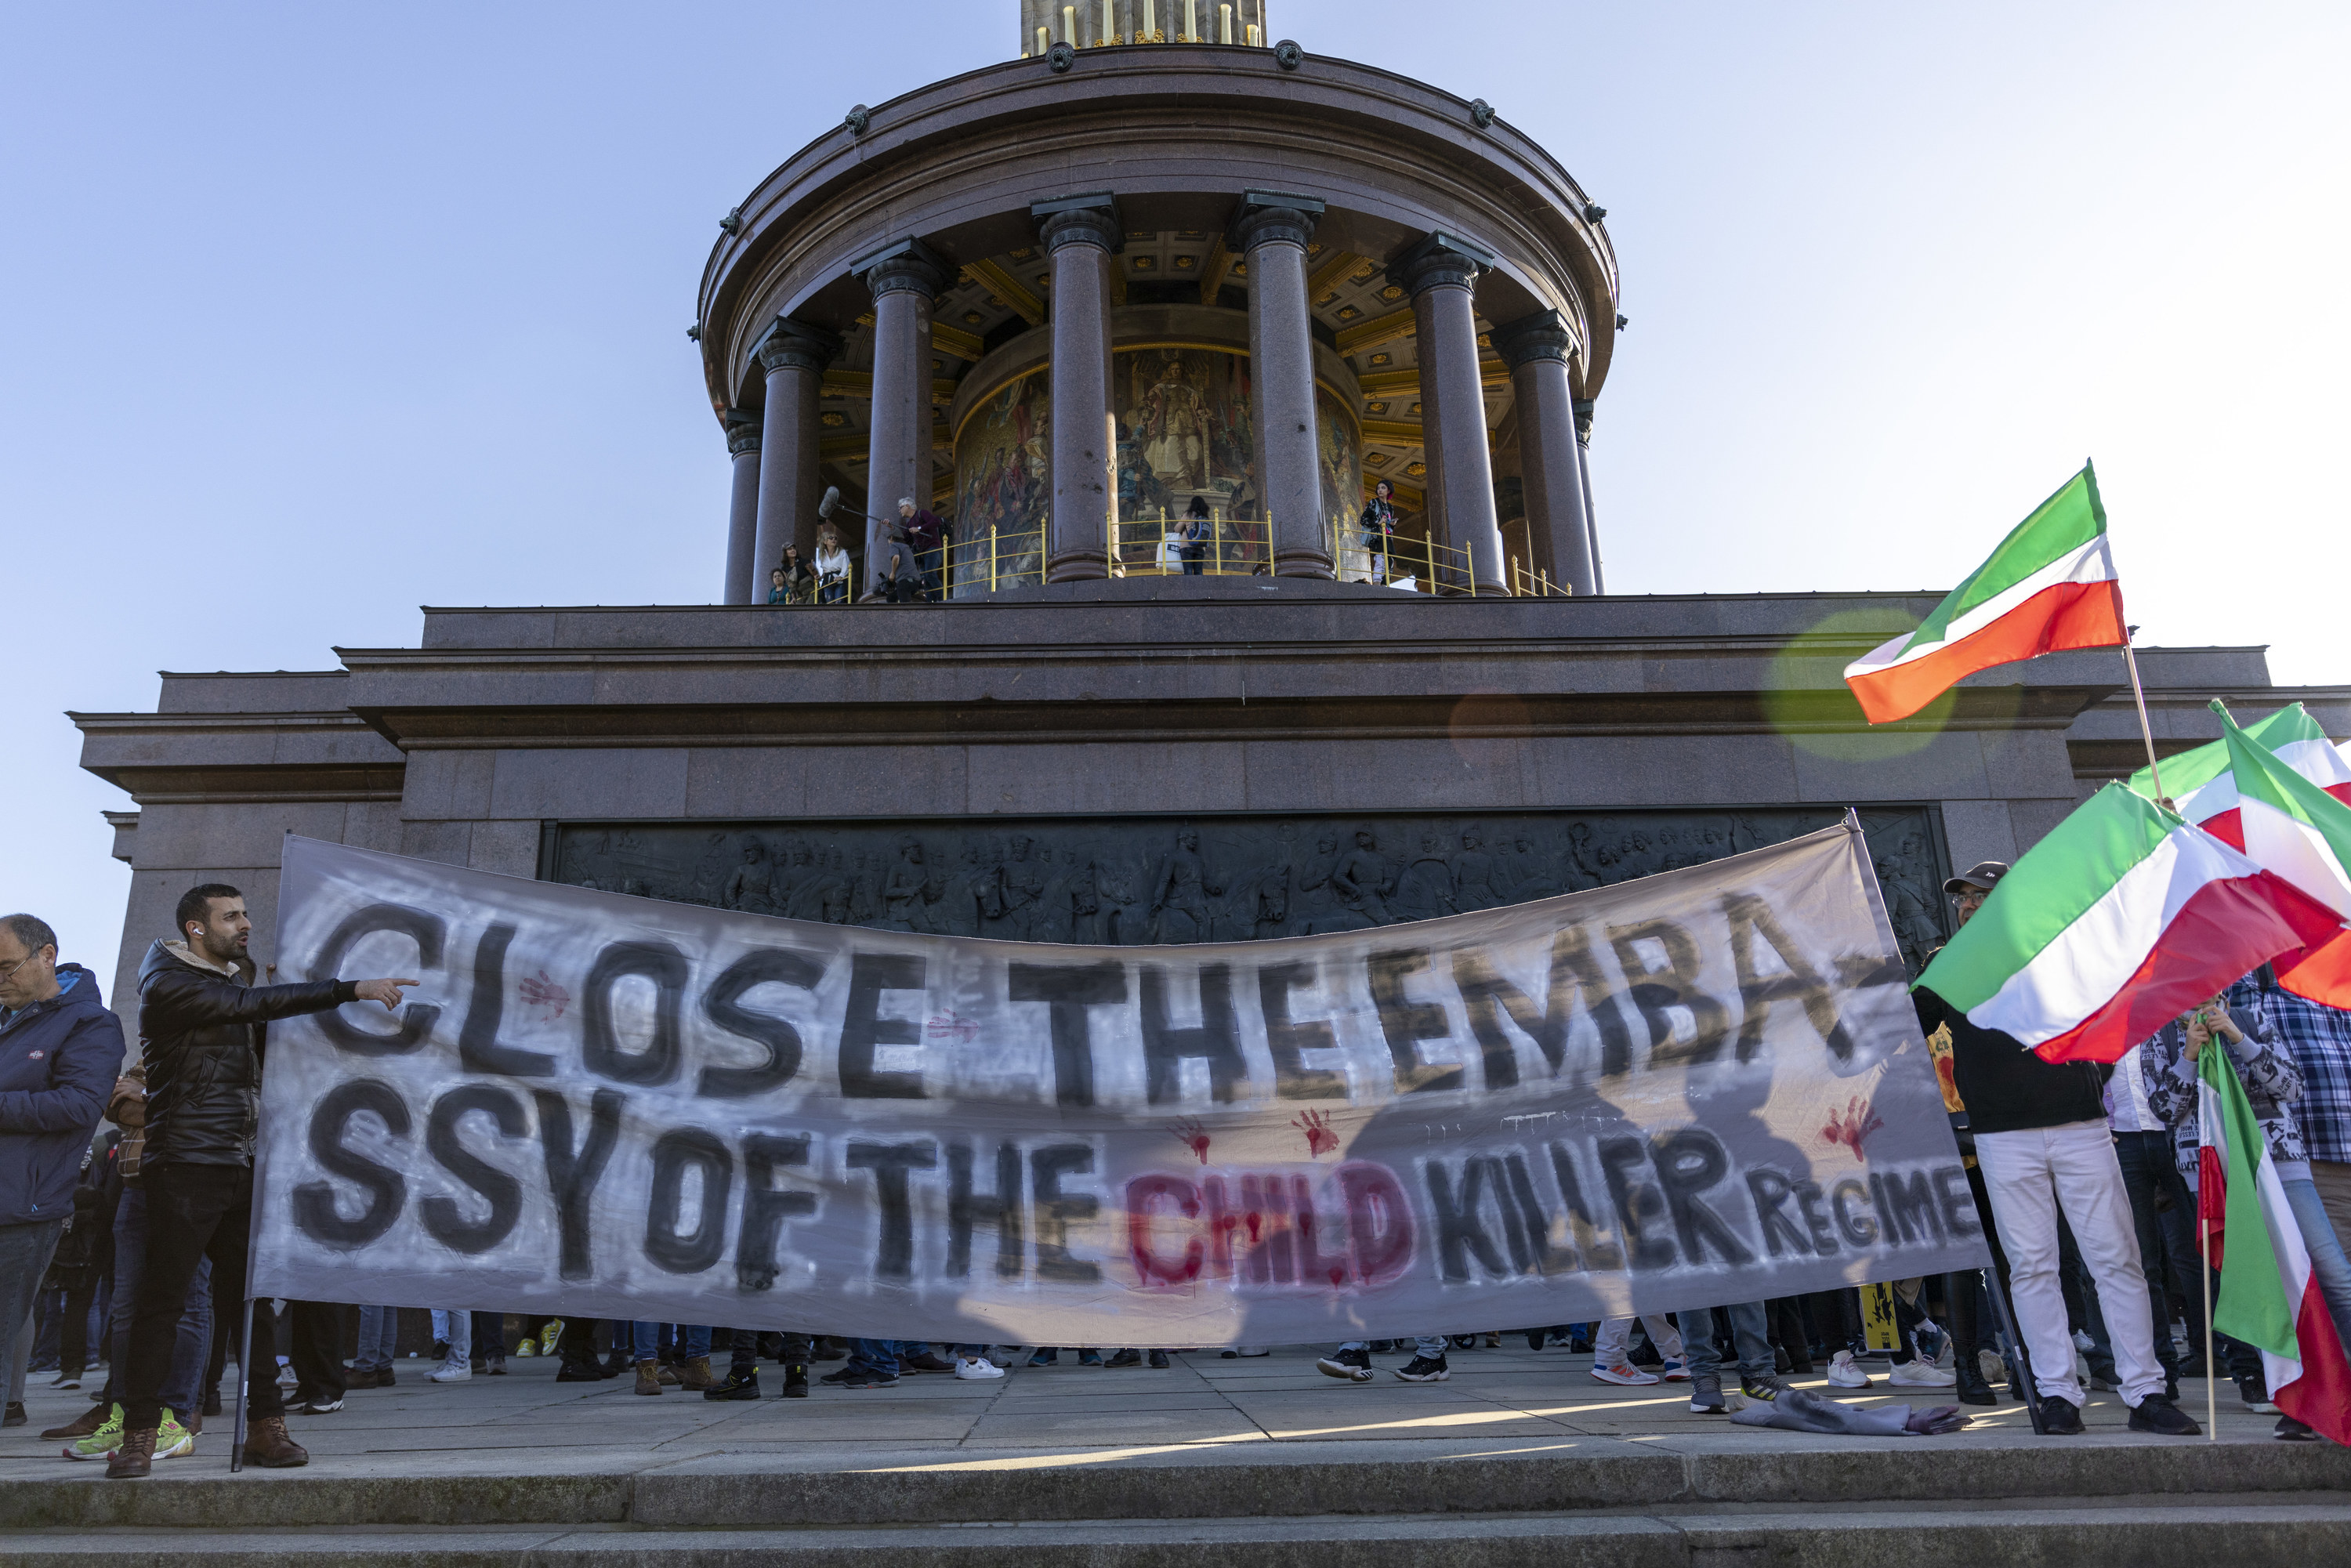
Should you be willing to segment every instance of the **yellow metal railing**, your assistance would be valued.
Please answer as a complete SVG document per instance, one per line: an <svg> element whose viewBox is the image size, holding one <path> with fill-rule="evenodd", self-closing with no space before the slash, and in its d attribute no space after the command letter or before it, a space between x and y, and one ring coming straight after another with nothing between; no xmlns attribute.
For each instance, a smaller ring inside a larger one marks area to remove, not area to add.
<svg viewBox="0 0 2351 1568"><path fill-rule="evenodd" d="M1164 511L1155 518L1122 518L1111 525L1104 552L1109 577L1270 575L1270 526L1262 518L1173 517ZM1468 550L1411 535L1393 535L1380 550L1368 546L1360 524L1346 520L1329 525L1324 538L1340 580L1374 582L1430 595L1493 596L1494 587L1477 583ZM934 601L1042 582L1045 538L1042 528L1014 533L991 530L916 553L922 599ZM874 602L882 596L862 575L862 557L853 557L844 591L826 600L811 580L786 601L794 606ZM1566 597L1573 591L1512 556L1507 559L1504 594L1512 597Z"/></svg>

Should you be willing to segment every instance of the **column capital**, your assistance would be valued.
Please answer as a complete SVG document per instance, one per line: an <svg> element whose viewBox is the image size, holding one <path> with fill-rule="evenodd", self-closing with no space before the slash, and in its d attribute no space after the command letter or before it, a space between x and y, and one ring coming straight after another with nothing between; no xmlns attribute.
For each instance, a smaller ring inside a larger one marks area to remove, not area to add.
<svg viewBox="0 0 2351 1568"><path fill-rule="evenodd" d="M1049 255L1067 244L1091 245L1115 255L1123 250L1124 227L1113 196L1107 192L1062 197L1030 204L1029 212L1038 227L1040 241Z"/></svg>
<svg viewBox="0 0 2351 1568"><path fill-rule="evenodd" d="M849 271L863 279L877 300L885 293L904 290L935 296L943 290L956 270L918 238L910 237L883 247L852 262Z"/></svg>
<svg viewBox="0 0 2351 1568"><path fill-rule="evenodd" d="M1573 415L1579 444L1588 447L1595 405L1593 401L1589 399L1577 399L1573 401Z"/></svg>
<svg viewBox="0 0 2351 1568"><path fill-rule="evenodd" d="M730 457L737 457L760 451L763 428L763 411L729 408L724 413L724 427Z"/></svg>
<svg viewBox="0 0 2351 1568"><path fill-rule="evenodd" d="M1508 368L1514 371L1523 364L1548 360L1565 365L1573 358L1578 346L1577 338L1559 311L1546 309L1495 328L1491 339Z"/></svg>
<svg viewBox="0 0 2351 1568"><path fill-rule="evenodd" d="M1386 273L1391 281L1401 285L1416 297L1429 288L1450 286L1473 289L1479 274L1494 267L1496 256L1480 246L1439 230L1427 235L1387 264Z"/></svg>
<svg viewBox="0 0 2351 1568"><path fill-rule="evenodd" d="M1325 212L1325 204L1317 198L1294 193L1251 190L1244 193L1228 231L1229 246L1245 252L1265 243L1292 243L1303 247L1311 238L1319 217Z"/></svg>
<svg viewBox="0 0 2351 1568"><path fill-rule="evenodd" d="M822 328L785 318L778 318L755 351L764 372L770 374L786 368L804 370L820 375L842 347L841 337Z"/></svg>

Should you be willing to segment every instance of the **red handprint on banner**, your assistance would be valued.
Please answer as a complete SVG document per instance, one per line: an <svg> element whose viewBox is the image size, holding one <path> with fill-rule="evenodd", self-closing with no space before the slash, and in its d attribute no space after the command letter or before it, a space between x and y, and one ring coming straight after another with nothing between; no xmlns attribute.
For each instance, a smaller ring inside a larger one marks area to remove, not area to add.
<svg viewBox="0 0 2351 1568"><path fill-rule="evenodd" d="M1833 1110L1822 1134L1823 1141L1832 1145L1849 1146L1857 1160L1866 1161L1862 1145L1866 1136L1884 1127L1883 1121L1872 1113L1870 1103L1858 1096L1852 1096L1843 1115Z"/></svg>
<svg viewBox="0 0 2351 1568"><path fill-rule="evenodd" d="M1187 1118L1168 1125L1168 1130L1194 1154L1199 1164L1206 1166L1211 1139L1196 1118Z"/></svg>
<svg viewBox="0 0 2351 1568"><path fill-rule="evenodd" d="M1340 1143L1338 1135L1330 1126L1327 1116L1322 1112L1309 1109L1289 1123L1303 1134L1311 1159L1337 1150Z"/></svg>
<svg viewBox="0 0 2351 1568"><path fill-rule="evenodd" d="M560 1018L571 1000L569 992L552 981L542 969L535 977L525 977L518 984L517 990L521 1000L528 1005L546 1009L540 1021L551 1022Z"/></svg>

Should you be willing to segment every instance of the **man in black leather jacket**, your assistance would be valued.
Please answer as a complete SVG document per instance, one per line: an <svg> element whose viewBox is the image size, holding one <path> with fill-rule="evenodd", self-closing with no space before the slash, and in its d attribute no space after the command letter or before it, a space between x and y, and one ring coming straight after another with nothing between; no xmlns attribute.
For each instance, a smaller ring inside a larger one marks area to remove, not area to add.
<svg viewBox="0 0 2351 1568"><path fill-rule="evenodd" d="M144 1168L150 1207L149 1249L129 1337L123 1437L107 1473L116 1479L147 1475L155 1453L162 1384L168 1373L182 1305L200 1258L211 1257L218 1301L243 1302L253 1196L253 1166L264 1028L269 1020L367 1000L396 1011L402 988L416 979L330 980L256 987L256 969L247 952L252 925L238 890L214 883L193 888L181 899L175 916L182 940L154 943L141 967L139 1023L147 1078ZM247 1377L250 1418L246 1461L270 1467L300 1466L308 1457L286 1433L270 1319L265 1313L254 1319L250 1364L264 1375ZM224 1316L216 1332L237 1334L244 1325Z"/></svg>

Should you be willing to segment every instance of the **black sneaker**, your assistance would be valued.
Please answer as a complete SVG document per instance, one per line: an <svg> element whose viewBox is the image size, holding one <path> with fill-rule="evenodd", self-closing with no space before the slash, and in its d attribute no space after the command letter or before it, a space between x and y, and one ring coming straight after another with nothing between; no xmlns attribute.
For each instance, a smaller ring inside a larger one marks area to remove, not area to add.
<svg viewBox="0 0 2351 1568"><path fill-rule="evenodd" d="M1316 1362L1317 1370L1331 1377L1359 1383L1373 1381L1374 1374L1368 1351L1364 1349L1341 1349Z"/></svg>
<svg viewBox="0 0 2351 1568"><path fill-rule="evenodd" d="M223 1415L223 1405L219 1389L215 1386L207 1390L204 1396L201 1414L208 1417ZM390 1385L390 1380L387 1376L383 1381L383 1385Z"/></svg>
<svg viewBox="0 0 2351 1568"><path fill-rule="evenodd" d="M2320 1440L2320 1436L2312 1427L2292 1416L2282 1414L2273 1430L2273 1437L2279 1440L2304 1442Z"/></svg>
<svg viewBox="0 0 2351 1568"><path fill-rule="evenodd" d="M1138 1366L1143 1363L1142 1352L1134 1348L1125 1348L1120 1350L1102 1364L1112 1368Z"/></svg>
<svg viewBox="0 0 2351 1568"><path fill-rule="evenodd" d="M2044 1435L2062 1436L2080 1435L2085 1430L2079 1407L2062 1397L2051 1396L2041 1400Z"/></svg>
<svg viewBox="0 0 2351 1568"><path fill-rule="evenodd" d="M1396 1349L1396 1342L1390 1340L1375 1340L1369 1343L1369 1349L1372 1354L1391 1354Z"/></svg>
<svg viewBox="0 0 2351 1568"><path fill-rule="evenodd" d="M1741 1375L1740 1390L1743 1396L1753 1400L1771 1402L1788 1390L1788 1385L1775 1375L1750 1376Z"/></svg>
<svg viewBox="0 0 2351 1568"><path fill-rule="evenodd" d="M559 1383L579 1383L605 1381L608 1375L603 1367L592 1360L562 1362L555 1379Z"/></svg>
<svg viewBox="0 0 2351 1568"><path fill-rule="evenodd" d="M1955 1363L1956 1381L1955 1396L1961 1404L1988 1406L1998 1403L1997 1396L1988 1381L1984 1378L1972 1353L1957 1358Z"/></svg>
<svg viewBox="0 0 2351 1568"><path fill-rule="evenodd" d="M791 1364L785 1367L785 1381L780 1396L787 1398L805 1398L809 1396L810 1387L809 1368L804 1364Z"/></svg>
<svg viewBox="0 0 2351 1568"><path fill-rule="evenodd" d="M291 1407L298 1413L308 1416L318 1416L338 1412L344 1407L344 1399L340 1396L319 1395L301 1401Z"/></svg>
<svg viewBox="0 0 2351 1568"><path fill-rule="evenodd" d="M2161 1394L2151 1394L2131 1410L2127 1424L2130 1430L2169 1437L2194 1437L2202 1435L2201 1427Z"/></svg>
<svg viewBox="0 0 2351 1568"><path fill-rule="evenodd" d="M704 1390L703 1396L709 1401L757 1401L761 1397L756 1366L737 1370L731 1368L724 1382L716 1386Z"/></svg>
<svg viewBox="0 0 2351 1568"><path fill-rule="evenodd" d="M1104 1361L1097 1349L1090 1348L1081 1348L1079 1355L1078 1364L1081 1366L1101 1367L1104 1365Z"/></svg>
<svg viewBox="0 0 2351 1568"><path fill-rule="evenodd" d="M0 1412L0 1427L11 1427L26 1425L29 1419L24 1404L20 1401L8 1401Z"/></svg>
<svg viewBox="0 0 2351 1568"><path fill-rule="evenodd" d="M925 1352L916 1355L901 1358L901 1370L925 1373L940 1373L952 1374L955 1370L955 1363L938 1357L935 1353Z"/></svg>
<svg viewBox="0 0 2351 1568"><path fill-rule="evenodd" d="M1151 1369L1167 1369L1171 1364L1168 1354L1163 1349L1153 1349L1148 1353L1147 1364Z"/></svg>
<svg viewBox="0 0 2351 1568"><path fill-rule="evenodd" d="M1729 1410L1722 1392L1719 1374L1711 1372L1694 1372L1691 1375L1689 1408L1692 1413L1705 1415L1725 1415Z"/></svg>
<svg viewBox="0 0 2351 1568"><path fill-rule="evenodd" d="M1400 1380L1411 1383L1427 1383L1441 1382L1449 1379L1449 1369L1445 1356L1441 1354L1433 1360L1418 1354L1404 1367L1394 1370L1394 1375Z"/></svg>

